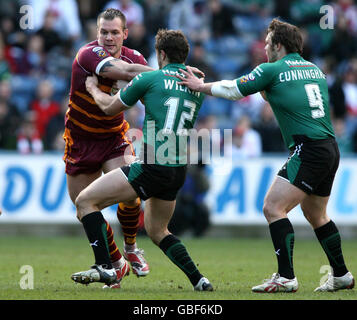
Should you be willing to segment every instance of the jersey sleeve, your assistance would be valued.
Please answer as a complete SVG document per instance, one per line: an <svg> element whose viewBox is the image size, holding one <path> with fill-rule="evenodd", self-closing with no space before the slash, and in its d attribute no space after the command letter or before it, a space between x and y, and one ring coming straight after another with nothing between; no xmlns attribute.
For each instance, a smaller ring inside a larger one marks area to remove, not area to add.
<svg viewBox="0 0 357 320"><path fill-rule="evenodd" d="M139 51L135 50L133 50L133 55L135 58L134 63L138 64L147 65L147 62L145 58Z"/></svg>
<svg viewBox="0 0 357 320"><path fill-rule="evenodd" d="M274 68L272 63L263 63L258 66L253 70L249 74L241 76L240 78L236 79L237 86L242 95L246 96L268 89L272 83L273 77L275 73Z"/></svg>
<svg viewBox="0 0 357 320"><path fill-rule="evenodd" d="M142 98L143 98L153 80L152 80L152 72L146 72L137 75L123 88L118 92L118 97L125 106L130 107L134 105Z"/></svg>
<svg viewBox="0 0 357 320"><path fill-rule="evenodd" d="M78 54L76 58L77 61L80 66L89 73L94 73L98 75L102 66L108 61L114 59L107 51L106 49L101 46L96 46L92 47L87 47L81 50Z"/></svg>

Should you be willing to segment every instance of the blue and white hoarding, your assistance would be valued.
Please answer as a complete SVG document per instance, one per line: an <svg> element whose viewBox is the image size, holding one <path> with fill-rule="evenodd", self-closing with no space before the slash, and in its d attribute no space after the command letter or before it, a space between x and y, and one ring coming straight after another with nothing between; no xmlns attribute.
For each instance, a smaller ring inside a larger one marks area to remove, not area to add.
<svg viewBox="0 0 357 320"><path fill-rule="evenodd" d="M5 153L0 155L1 159L0 174L0 205L3 211L0 222L25 223L78 223L74 207L68 195L63 161L60 154L32 155L21 156L16 154ZM286 160L286 157L263 157L258 159L238 160L228 165L221 165L214 160L208 169L211 185L205 199L211 210L211 220L213 224L228 224L232 225L253 224L265 224L266 221L262 212L264 197L277 172ZM350 225L357 225L357 159L351 158L342 158L339 169L337 173L328 207L328 214L336 223ZM306 220L298 206L289 215L293 223L306 224ZM110 221L116 221L115 207L114 206L103 211L106 218Z"/></svg>

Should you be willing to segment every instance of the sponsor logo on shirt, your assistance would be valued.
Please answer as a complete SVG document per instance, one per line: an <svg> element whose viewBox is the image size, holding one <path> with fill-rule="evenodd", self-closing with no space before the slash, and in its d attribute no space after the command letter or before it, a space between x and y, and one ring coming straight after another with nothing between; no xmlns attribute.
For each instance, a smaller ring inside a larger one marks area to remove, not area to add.
<svg viewBox="0 0 357 320"><path fill-rule="evenodd" d="M122 90L124 93L127 89L127 88L132 86L133 82L132 79Z"/></svg>
<svg viewBox="0 0 357 320"><path fill-rule="evenodd" d="M108 55L106 51L101 47L95 47L91 50L95 53L101 58L107 57Z"/></svg>
<svg viewBox="0 0 357 320"><path fill-rule="evenodd" d="M254 81L255 79L255 77L253 73L250 73L250 74L242 76L240 79L240 83L245 83L249 81Z"/></svg>

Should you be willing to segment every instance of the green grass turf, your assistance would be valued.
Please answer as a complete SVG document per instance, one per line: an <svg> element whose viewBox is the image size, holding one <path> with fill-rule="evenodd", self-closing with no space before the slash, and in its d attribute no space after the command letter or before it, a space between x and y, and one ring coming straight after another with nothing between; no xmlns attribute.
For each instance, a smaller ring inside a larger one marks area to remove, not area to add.
<svg viewBox="0 0 357 320"><path fill-rule="evenodd" d="M357 289L330 293L314 293L313 291L319 284L320 280L326 273L320 274L320 267L328 263L317 240L295 239L294 263L296 275L300 285L299 290L292 294L259 294L251 292L251 287L256 285L276 271L276 259L270 239L246 239L238 238L222 239L218 238L182 239L193 259L202 273L209 279L215 288L215 292L194 292L186 276L145 236L138 238L139 246L144 249L151 271L147 277L139 278L131 274L122 281L122 288L118 290L102 290L100 283L93 283L88 286L76 284L70 279L70 275L75 272L88 269L94 260L92 251L85 237L0 237L0 300L55 300L59 299L70 300L169 300L287 300L291 299L304 300L357 300ZM357 273L357 241L343 241L343 249L348 268L356 277ZM20 280L25 274L19 273L22 265L30 265L34 272L34 288L25 290L20 287ZM121 250L122 239L117 241Z"/></svg>

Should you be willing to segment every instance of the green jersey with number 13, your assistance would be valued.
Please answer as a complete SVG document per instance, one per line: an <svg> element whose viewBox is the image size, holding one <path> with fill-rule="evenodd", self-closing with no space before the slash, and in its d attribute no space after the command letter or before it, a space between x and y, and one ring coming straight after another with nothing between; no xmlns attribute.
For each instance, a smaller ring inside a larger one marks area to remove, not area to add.
<svg viewBox="0 0 357 320"><path fill-rule="evenodd" d="M267 99L270 104L275 115L282 133L286 146L289 148L293 147L301 138L307 138L313 140L325 139L329 137L335 137L330 118L328 88L325 76L321 70L314 64L305 60L298 53L292 53L275 62L269 63L264 63L258 66L249 74L241 77L236 80L238 88L242 95L246 96L257 92L264 91Z"/></svg>
<svg viewBox="0 0 357 320"><path fill-rule="evenodd" d="M182 64L171 63L159 70L142 73L135 77L127 86L120 90L119 95L121 102L127 106L132 106L141 98L145 106L145 116L143 128L143 141L145 145L145 150L146 162L168 166L179 166L187 164L187 138L188 130L192 129L205 96L203 93L192 91L185 86L176 84L181 81L177 77L180 68L184 70L187 68Z"/></svg>

